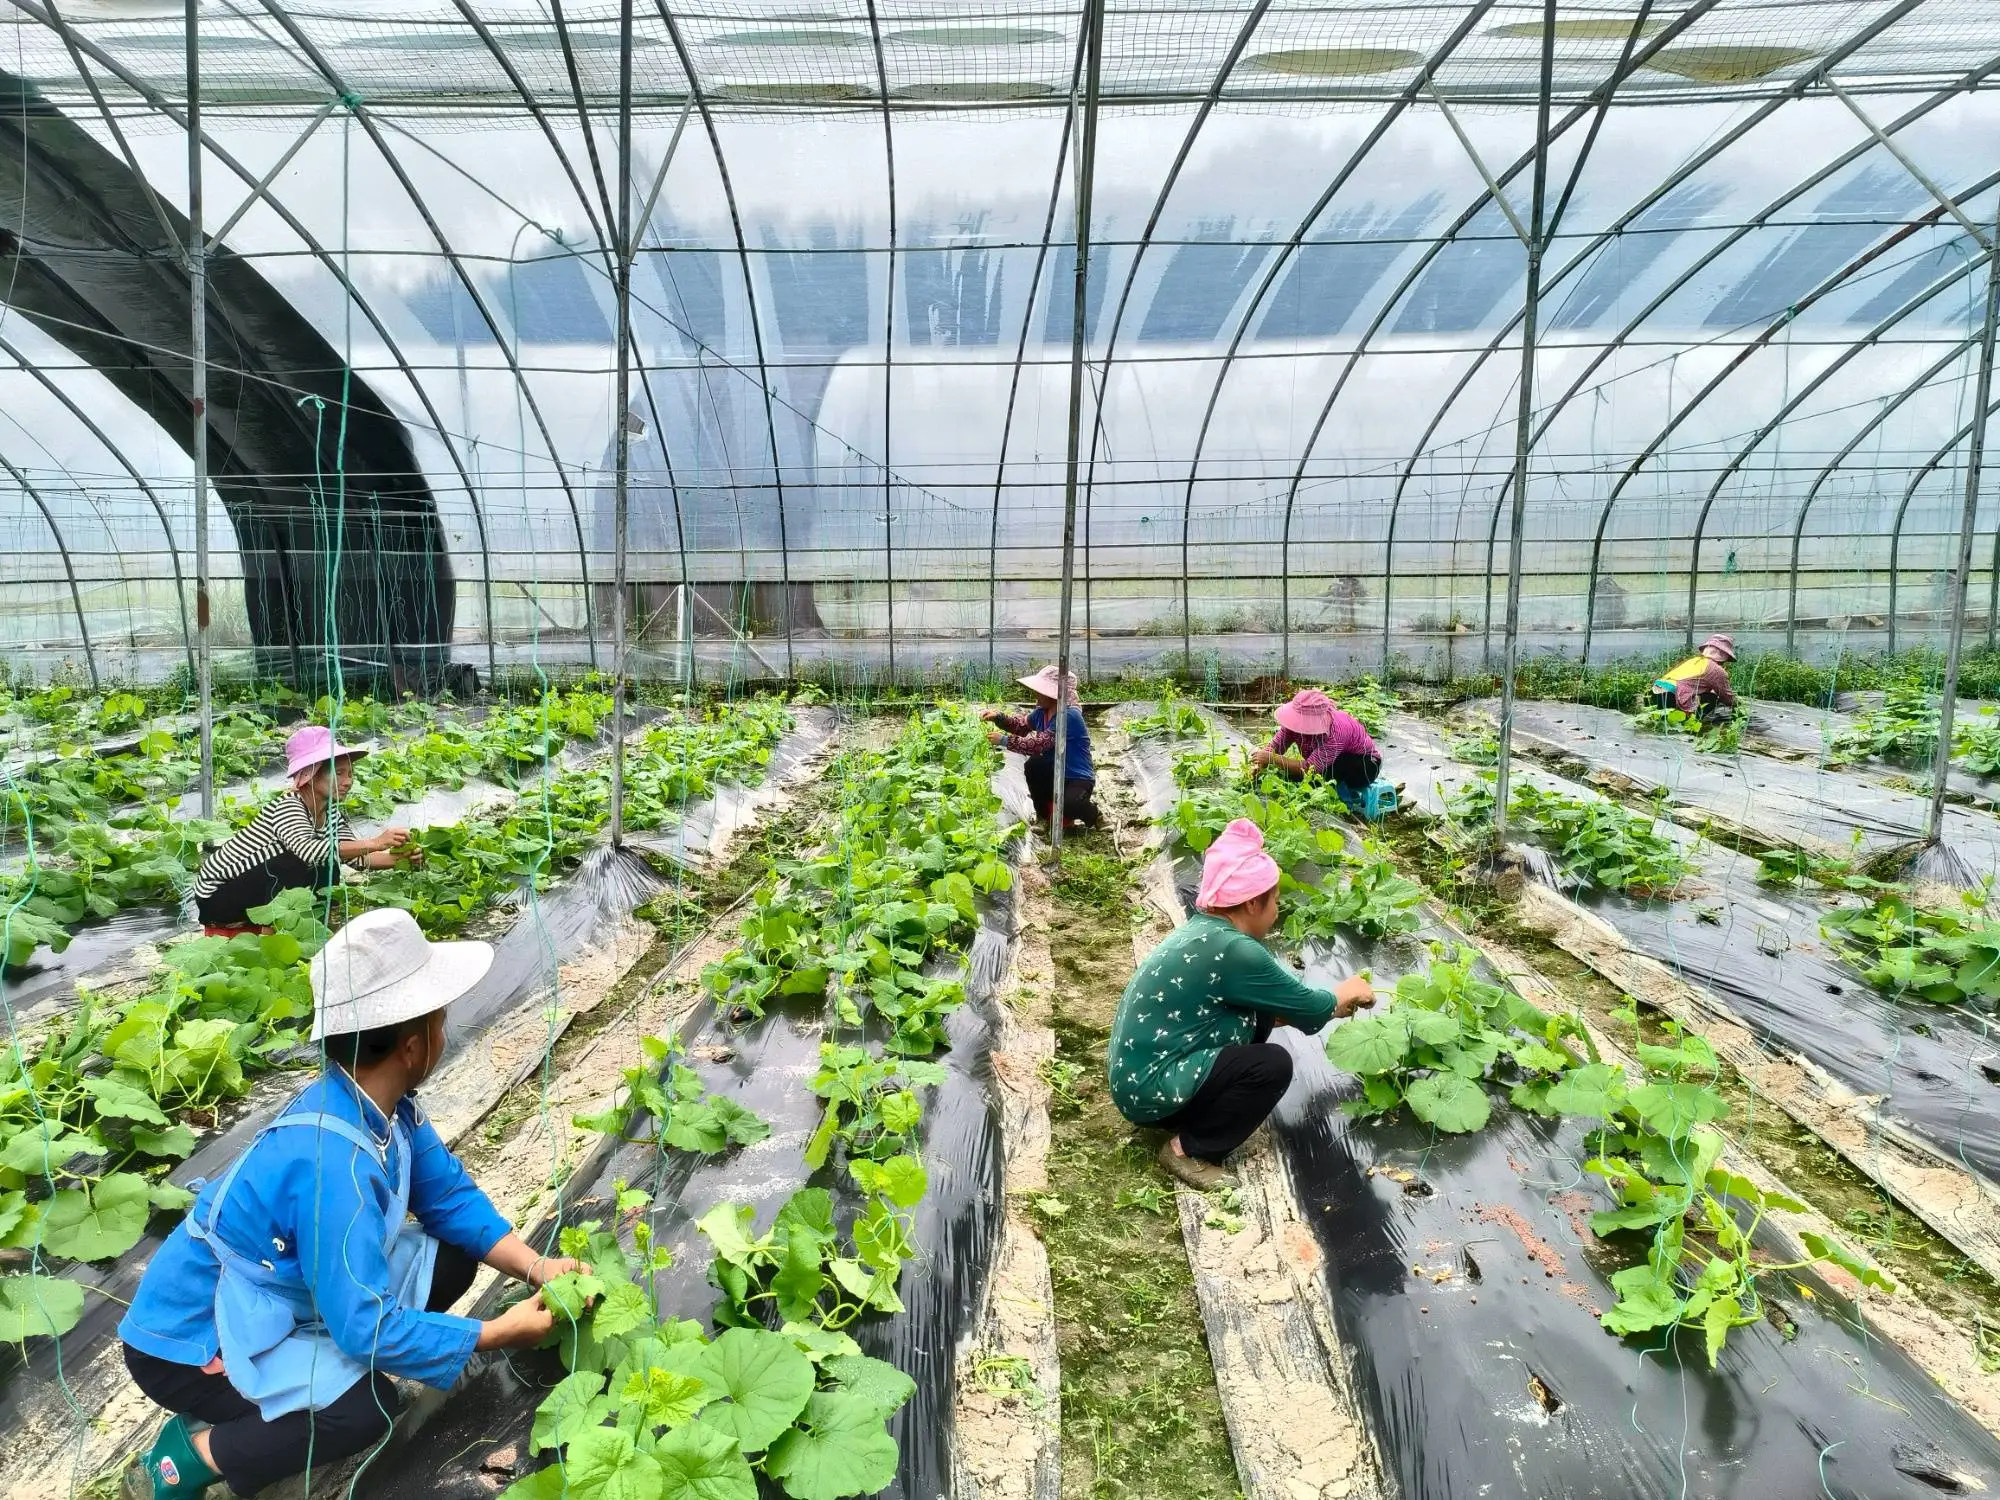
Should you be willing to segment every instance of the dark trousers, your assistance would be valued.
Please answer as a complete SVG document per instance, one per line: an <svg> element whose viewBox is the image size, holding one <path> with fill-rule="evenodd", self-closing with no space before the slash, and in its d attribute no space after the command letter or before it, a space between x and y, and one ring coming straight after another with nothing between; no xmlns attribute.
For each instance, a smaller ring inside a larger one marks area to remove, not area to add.
<svg viewBox="0 0 2000 1500"><path fill-rule="evenodd" d="M1330 768L1330 775L1339 785L1358 790L1364 789L1376 780L1380 772L1381 762L1379 755L1364 755L1353 751L1335 756Z"/></svg>
<svg viewBox="0 0 2000 1500"><path fill-rule="evenodd" d="M1155 1124L1178 1135L1186 1156L1217 1164L1245 1141L1271 1113L1293 1079L1293 1060L1285 1047L1268 1041L1271 1021L1259 1017L1254 1043L1230 1045L1220 1051L1205 1081L1182 1109Z"/></svg>
<svg viewBox="0 0 2000 1500"><path fill-rule="evenodd" d="M239 1393L224 1374L206 1374L197 1367L161 1359L128 1346L123 1351L128 1371L142 1392L158 1406L210 1425L212 1460L231 1490L239 1496L249 1496L282 1479L313 1469L318 1471L371 1447L387 1436L400 1407L400 1397L387 1374L371 1372L323 1410L292 1412L267 1423L254 1404ZM451 1307L471 1285L478 1264L463 1251L440 1242L427 1309L436 1313Z"/></svg>
<svg viewBox="0 0 2000 1500"><path fill-rule="evenodd" d="M1054 763L1052 755L1025 761L1024 773L1031 800L1039 821L1046 823L1052 814ZM1066 781L1063 796L1063 812L1065 824L1080 823L1091 828L1099 825L1100 815L1093 802L1094 782L1086 778L1073 778Z"/></svg>

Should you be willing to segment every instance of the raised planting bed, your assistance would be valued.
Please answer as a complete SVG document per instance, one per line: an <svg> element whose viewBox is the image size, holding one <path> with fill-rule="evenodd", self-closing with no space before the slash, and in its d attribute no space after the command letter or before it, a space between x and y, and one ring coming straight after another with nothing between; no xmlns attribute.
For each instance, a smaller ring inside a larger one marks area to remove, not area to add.
<svg viewBox="0 0 2000 1500"><path fill-rule="evenodd" d="M635 853L599 847L517 912L498 938L495 964L481 984L450 1011L451 1053L425 1091L426 1110L448 1142L463 1136L510 1090L535 1073L570 1021L599 1002L651 940L653 930L633 912L668 884ZM101 1420L79 1449L75 1415L130 1396L112 1331L147 1261L173 1219L117 1220L118 1235L92 1247L101 1253L36 1272L102 1294L83 1298L60 1292L73 1324L59 1341L37 1337L27 1345L25 1364L10 1370L0 1405L11 1430L34 1433L53 1448L18 1443L0 1458L0 1489L56 1452L69 1453L86 1474L137 1433L130 1424L145 1420L144 1404L119 1406L125 1421ZM283 986L291 1016L240 992L175 982L125 1003L130 1015L159 1017L175 1047L186 1026L204 1027L208 1010L241 1002L278 1044L268 1053L247 1049L251 1038L226 1017L214 1043L235 1067L202 1110L191 1113L173 1097L146 1096L180 1131L157 1156L185 1157L165 1178L172 1185L217 1175L303 1081L296 1072L271 1074L252 1087L258 1069L309 1067L313 1055L296 1045L297 1025L310 1006L303 969L294 961L274 963L266 982ZM741 778L757 780L757 806L772 805L811 770L834 724L827 710L804 710L797 724L759 710L755 735L788 734L739 766ZM137 1056L129 1048L75 1061L80 1072L124 1079ZM191 956L267 949L272 939L195 940L181 948ZM38 1227L31 1213L15 1223L8 1238L34 1252ZM80 1151L55 1173L60 1185L71 1172L96 1173L92 1157ZM104 1127L122 1141L130 1126L121 1116ZM716 822L697 801L687 810L712 828ZM46 1323L22 1331L47 1333Z"/></svg>
<svg viewBox="0 0 2000 1500"><path fill-rule="evenodd" d="M1295 1058L1296 1078L1274 1121L1274 1146L1320 1254L1328 1316L1391 1493L1419 1495L1918 1496L1990 1486L2000 1474L2000 1443L1944 1393L1914 1360L1858 1317L1850 1296L1875 1268L1818 1228L1795 1234L1780 1222L1796 1206L1776 1183L1753 1181L1728 1166L1713 1055L1693 1040L1617 1056L1579 1018L1531 1004L1470 954L1440 948L1453 934L1428 910L1418 934L1310 945L1301 957L1317 983L1366 967L1386 1001L1377 1012L1332 1026L1324 1041L1275 1032ZM1189 853L1160 868L1163 900L1189 901L1199 864Z"/></svg>

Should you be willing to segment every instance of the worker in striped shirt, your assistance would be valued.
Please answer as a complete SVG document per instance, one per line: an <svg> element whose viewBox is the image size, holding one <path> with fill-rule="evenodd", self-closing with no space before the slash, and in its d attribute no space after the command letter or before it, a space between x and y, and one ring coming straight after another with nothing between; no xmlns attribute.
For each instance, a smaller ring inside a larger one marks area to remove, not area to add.
<svg viewBox="0 0 2000 1500"><path fill-rule="evenodd" d="M354 760L375 749L373 742L338 746L329 727L313 725L299 729L286 741L286 765L291 787L265 804L251 823L237 831L204 858L195 883L195 904L206 934L219 937L266 930L249 921L248 912L289 889L322 890L338 880L338 865L377 869L421 858L406 829L394 826L366 839L351 837L339 805L352 785Z"/></svg>

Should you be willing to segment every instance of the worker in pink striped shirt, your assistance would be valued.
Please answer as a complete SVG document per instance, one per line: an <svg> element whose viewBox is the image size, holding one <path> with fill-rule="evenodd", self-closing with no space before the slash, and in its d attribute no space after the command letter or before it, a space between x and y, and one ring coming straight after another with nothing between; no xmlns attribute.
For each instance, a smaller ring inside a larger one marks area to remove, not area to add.
<svg viewBox="0 0 2000 1500"><path fill-rule="evenodd" d="M1252 753L1253 765L1296 779L1315 776L1331 779L1345 789L1359 794L1379 776L1382 758L1374 741L1360 721L1338 708L1321 690L1304 689L1274 711L1279 731L1266 746Z"/></svg>

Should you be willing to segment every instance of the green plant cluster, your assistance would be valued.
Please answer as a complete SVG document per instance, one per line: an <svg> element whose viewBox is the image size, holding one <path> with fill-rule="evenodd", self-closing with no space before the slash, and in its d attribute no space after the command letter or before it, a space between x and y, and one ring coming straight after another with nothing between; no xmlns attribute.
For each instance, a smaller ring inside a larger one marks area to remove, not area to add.
<svg viewBox="0 0 2000 1500"><path fill-rule="evenodd" d="M1885 687L1882 703L1857 715L1829 741L1826 757L1827 765L1841 766L1871 759L1883 759L1908 764L1928 764L1935 755L1939 738L1940 698L1922 678L1912 676L1893 681Z"/></svg>
<svg viewBox="0 0 2000 1500"><path fill-rule="evenodd" d="M1963 912L1935 910L1917 905L1901 893L1880 895L1872 905L1837 909L1821 917L1821 929L1843 959L1853 966L1870 984L1896 997L1943 1005L2000 1000L2000 925L1975 905L1983 893L1968 896Z"/></svg>
<svg viewBox="0 0 2000 1500"><path fill-rule="evenodd" d="M710 1096L701 1075L681 1061L684 1050L678 1038L642 1037L642 1064L623 1070L624 1098L603 1114L573 1117L575 1125L628 1141L655 1137L669 1147L709 1155L719 1154L732 1145L751 1145L769 1137L769 1125L731 1099ZM634 1127L650 1120L654 1135L646 1137L632 1135Z"/></svg>
<svg viewBox="0 0 2000 1500"><path fill-rule="evenodd" d="M1254 775L1239 755L1217 750L1185 751L1175 760L1175 781L1186 788L1170 816L1179 847L1202 854L1230 821L1245 817L1262 830L1266 849L1283 871L1280 890L1287 914L1282 936L1292 945L1345 933L1377 938L1416 930L1423 888L1397 874L1384 847L1363 833L1334 825L1348 816L1333 784L1317 778L1295 781L1274 771Z"/></svg>
<svg viewBox="0 0 2000 1500"><path fill-rule="evenodd" d="M1330 688L1329 693L1338 708L1348 713L1361 723L1371 736L1380 736L1385 732L1389 716L1401 709L1401 696L1392 688L1384 685L1371 675Z"/></svg>
<svg viewBox="0 0 2000 1500"><path fill-rule="evenodd" d="M352 898L368 906L403 906L432 937L460 930L474 917L522 888L544 889L554 877L574 867L610 815L610 771L604 764L552 773L541 785L530 784L514 804L451 824L413 831L410 844L424 859L379 872L352 888ZM634 832L668 825L690 801L711 794L718 784L755 785L774 747L793 726L789 710L778 700L759 698L709 708L701 718L671 718L646 730L627 750L625 772L625 825Z"/></svg>
<svg viewBox="0 0 2000 1500"><path fill-rule="evenodd" d="M1606 800L1575 797L1519 780L1511 789L1508 830L1533 836L1553 854L1564 884L1669 897L1692 869L1676 844L1655 830L1653 819L1632 813ZM1478 779L1463 786L1447 802L1447 820L1460 831L1489 829L1493 820L1495 776L1483 771Z"/></svg>
<svg viewBox="0 0 2000 1500"><path fill-rule="evenodd" d="M482 779L515 788L530 780L571 743L593 739L613 709L611 695L592 684L564 692L552 692L537 702L497 707L481 721L438 723L429 705L414 704L392 709L370 703L342 705L339 718L343 734L354 738L424 725L425 732L396 743L392 752L365 756L355 763L353 784L344 805L350 815L377 820L437 787L462 788L468 780Z"/></svg>
<svg viewBox="0 0 2000 1500"><path fill-rule="evenodd" d="M1634 726L1642 731L1678 735L1693 739L1698 750L1709 753L1734 754L1740 749L1745 719L1739 714L1717 724L1706 723L1698 714L1648 703L1634 713Z"/></svg>
<svg viewBox="0 0 2000 1500"><path fill-rule="evenodd" d="M153 1212L185 1208L191 1195L163 1180L167 1165L192 1153L197 1141L189 1122L213 1124L217 1104L244 1094L255 1074L272 1069L297 1045L312 1002L305 961L326 939L307 892L291 892L250 915L279 929L271 934L185 940L166 949L161 972L149 992L114 1003L80 991L80 1003L27 1045L17 1040L0 1054L0 1249L29 1252L31 1271L0 1277L0 1339L59 1336L75 1325L83 1310L84 1287L48 1271L47 1261L114 1261L139 1241Z"/></svg>
<svg viewBox="0 0 2000 1500"><path fill-rule="evenodd" d="M1548 1013L1474 973L1472 962L1439 953L1424 973L1404 975L1388 1008L1345 1021L1330 1033L1324 1047L1332 1064L1361 1076L1364 1094L1344 1107L1363 1118L1402 1108L1440 1132L1465 1133L1483 1129L1492 1114L1488 1086L1507 1086L1514 1106L1538 1114L1596 1121L1586 1171L1605 1180L1616 1206L1592 1215L1592 1230L1602 1237L1644 1235L1645 1259L1611 1276L1619 1299L1600 1319L1608 1332L1630 1336L1678 1326L1701 1331L1709 1364L1714 1366L1731 1330L1766 1316L1765 1287L1771 1278L1821 1262L1838 1266L1868 1285L1894 1290L1880 1272L1831 1239L1810 1232L1800 1237L1806 1259L1777 1264L1757 1254L1754 1238L1767 1212L1803 1212L1805 1206L1718 1167L1725 1142L1710 1126L1728 1113L1715 1085L1721 1065L1707 1042L1667 1023L1670 1045L1636 1042L1637 1079L1600 1057L1579 1019ZM1629 1005L1620 1017L1637 1025L1637 1012Z"/></svg>
<svg viewBox="0 0 2000 1500"><path fill-rule="evenodd" d="M1127 734L1134 740L1161 734L1169 739L1198 739L1212 736L1214 727L1195 702L1170 692L1160 698L1151 712L1128 719L1123 726Z"/></svg>
<svg viewBox="0 0 2000 1500"><path fill-rule="evenodd" d="M830 989L840 1021L856 1026L869 1011L891 1026L890 1050L921 1057L944 1043L943 1021L964 999L960 981L924 973L927 957L956 945L976 922L976 899L1011 884L997 799L990 782L994 762L982 723L962 706L947 705L914 718L889 747L843 753L829 772L844 790L837 837L826 849L777 865L740 930L740 945L703 972L713 995L759 1014L773 996L818 997Z"/></svg>

